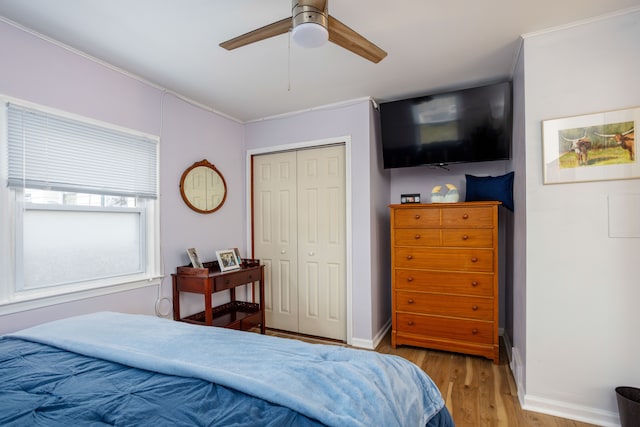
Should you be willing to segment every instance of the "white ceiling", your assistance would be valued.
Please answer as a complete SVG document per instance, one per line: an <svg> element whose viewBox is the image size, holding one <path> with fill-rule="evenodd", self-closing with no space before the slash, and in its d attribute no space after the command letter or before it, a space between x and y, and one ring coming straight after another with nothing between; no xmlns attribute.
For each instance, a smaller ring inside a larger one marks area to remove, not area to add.
<svg viewBox="0 0 640 427"><path fill-rule="evenodd" d="M329 13L388 52L388 56L377 65L331 43L317 49L304 49L289 43L289 35L281 35L230 51L218 47L220 42L289 16L291 12L291 0L0 0L0 16L127 71L242 122L371 96L379 102L500 80L511 76L522 35L640 7L639 0L329 0Z"/></svg>

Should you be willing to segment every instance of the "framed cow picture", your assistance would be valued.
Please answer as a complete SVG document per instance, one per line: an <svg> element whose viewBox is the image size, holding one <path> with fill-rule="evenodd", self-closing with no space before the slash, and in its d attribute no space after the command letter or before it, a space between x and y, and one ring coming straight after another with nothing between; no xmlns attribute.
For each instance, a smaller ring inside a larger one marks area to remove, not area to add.
<svg viewBox="0 0 640 427"><path fill-rule="evenodd" d="M588 114L578 116L546 120L542 122L543 150L544 184L549 184L640 178L640 164L636 156L635 128L640 121L640 107L627 109Z"/></svg>

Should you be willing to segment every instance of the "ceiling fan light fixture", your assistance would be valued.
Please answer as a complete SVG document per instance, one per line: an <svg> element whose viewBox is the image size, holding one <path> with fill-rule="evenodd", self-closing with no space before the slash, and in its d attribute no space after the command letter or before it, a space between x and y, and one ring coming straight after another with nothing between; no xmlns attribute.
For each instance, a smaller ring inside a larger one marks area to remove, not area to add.
<svg viewBox="0 0 640 427"><path fill-rule="evenodd" d="M295 43L300 46L306 48L315 48L324 45L328 40L328 30L323 26L319 24L310 22L305 22L294 27L292 31L292 37Z"/></svg>
<svg viewBox="0 0 640 427"><path fill-rule="evenodd" d="M292 37L295 43L300 46L306 48L314 48L322 46L327 42L329 37L328 28L328 15L326 1L323 6L315 2L303 2L300 0L292 0Z"/></svg>

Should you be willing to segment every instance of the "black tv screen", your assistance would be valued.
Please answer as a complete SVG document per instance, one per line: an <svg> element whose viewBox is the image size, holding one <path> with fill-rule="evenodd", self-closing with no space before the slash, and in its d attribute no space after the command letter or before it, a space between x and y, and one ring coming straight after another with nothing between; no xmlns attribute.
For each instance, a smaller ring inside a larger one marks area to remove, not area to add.
<svg viewBox="0 0 640 427"><path fill-rule="evenodd" d="M384 168L397 168L424 165L444 165L453 163L487 161L508 159L510 155L512 128L512 94L510 81L478 87L396 101L380 103L380 118Z"/></svg>

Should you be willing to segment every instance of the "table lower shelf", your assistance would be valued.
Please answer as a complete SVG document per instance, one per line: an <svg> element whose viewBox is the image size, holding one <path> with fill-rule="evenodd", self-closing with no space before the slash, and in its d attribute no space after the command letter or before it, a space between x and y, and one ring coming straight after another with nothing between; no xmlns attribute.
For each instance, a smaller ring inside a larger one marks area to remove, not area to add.
<svg viewBox="0 0 640 427"><path fill-rule="evenodd" d="M240 330L248 330L262 324L262 314L259 304L241 301L234 301L218 306L212 308L213 320L212 326L222 327ZM202 325L206 325L205 318L205 312L203 311L180 319L180 321Z"/></svg>

